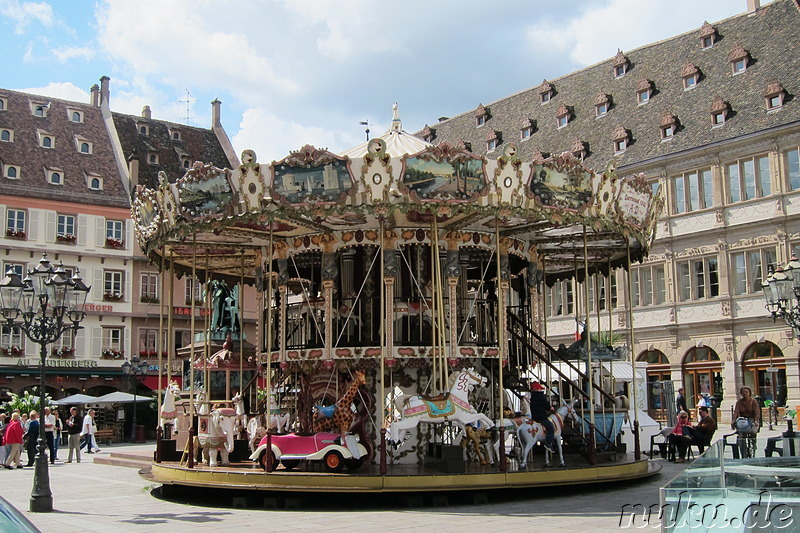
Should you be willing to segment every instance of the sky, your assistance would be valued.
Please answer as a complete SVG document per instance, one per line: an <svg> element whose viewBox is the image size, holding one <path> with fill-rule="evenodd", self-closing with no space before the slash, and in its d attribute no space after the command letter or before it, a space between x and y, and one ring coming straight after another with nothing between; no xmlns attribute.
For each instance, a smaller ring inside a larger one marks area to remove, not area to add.
<svg viewBox="0 0 800 533"><path fill-rule="evenodd" d="M564 75L638 47L700 28L704 21L715 22L746 11L746 0L432 0L377 1L357 0L0 0L0 87L88 103L90 87L102 76L110 76L111 107L114 112L140 115L143 105L150 105L153 118L210 128L212 99L222 100L222 123L237 152L252 148L261 162L279 160L308 143L338 153L364 142L369 127L371 138L389 129L395 101L406 131L415 132L445 116L452 117Z"/></svg>

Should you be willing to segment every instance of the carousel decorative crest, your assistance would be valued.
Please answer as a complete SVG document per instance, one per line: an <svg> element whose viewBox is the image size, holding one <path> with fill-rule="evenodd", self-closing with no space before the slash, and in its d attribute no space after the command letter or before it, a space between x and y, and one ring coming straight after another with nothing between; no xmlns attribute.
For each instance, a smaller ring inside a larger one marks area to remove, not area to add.
<svg viewBox="0 0 800 533"><path fill-rule="evenodd" d="M591 201L593 173L584 166L582 162L568 151L558 156L548 158L541 162L534 162L531 166L532 170L529 180L528 193L542 208L572 211L577 213L583 211Z"/></svg>
<svg viewBox="0 0 800 533"><path fill-rule="evenodd" d="M484 193L487 183L485 172L486 160L463 149L454 147L446 142L436 146L432 146L412 156L403 156L403 162L401 190L410 195L412 199L426 201L455 201L467 202Z"/></svg>
<svg viewBox="0 0 800 533"><path fill-rule="evenodd" d="M619 193L616 198L616 211L622 225L630 227L641 235L650 224L650 220L654 215L651 208L653 197L652 189L645 178L644 173L619 181Z"/></svg>
<svg viewBox="0 0 800 533"><path fill-rule="evenodd" d="M139 236L140 243L144 243L156 236L160 233L162 220L162 216L156 192L138 184L132 210L132 217L136 231Z"/></svg>
<svg viewBox="0 0 800 533"><path fill-rule="evenodd" d="M272 198L283 204L332 204L342 201L348 196L355 193L355 183L350 171L349 158L340 157L326 150L319 150L311 145L305 145L302 149L293 152L281 161L273 162L271 168L273 176L271 190Z"/></svg>

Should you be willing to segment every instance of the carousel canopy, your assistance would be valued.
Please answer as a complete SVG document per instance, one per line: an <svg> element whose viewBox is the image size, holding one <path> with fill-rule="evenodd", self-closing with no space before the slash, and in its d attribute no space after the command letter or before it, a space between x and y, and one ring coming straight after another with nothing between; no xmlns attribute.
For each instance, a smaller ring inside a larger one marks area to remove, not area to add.
<svg viewBox="0 0 800 533"><path fill-rule="evenodd" d="M619 177L613 165L595 173L570 153L526 161L519 158L514 143L505 143L499 158L490 160L446 143L433 146L405 133L396 111L393 126L386 134L338 155L308 145L269 165L259 163L253 150L244 150L240 168L222 169L198 162L179 180L161 173L158 190L138 186L132 211L137 238L143 250L156 262L162 254L171 259L177 272L189 272L194 262L199 279L205 279L206 263L213 277L263 284L268 257L277 262L312 252L326 254L351 246L399 249L409 245L439 245L443 251L470 248L517 257L516 265L529 265L526 275L549 281L583 275L585 260L591 272L604 272L645 256L655 234L657 217L664 200L654 194L643 176ZM507 275L514 277L524 271L519 268Z"/></svg>

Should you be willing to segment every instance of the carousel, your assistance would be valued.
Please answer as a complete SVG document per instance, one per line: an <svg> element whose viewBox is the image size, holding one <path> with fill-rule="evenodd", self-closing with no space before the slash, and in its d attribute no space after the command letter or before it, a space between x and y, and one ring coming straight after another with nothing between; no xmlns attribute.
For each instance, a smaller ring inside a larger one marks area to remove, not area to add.
<svg viewBox="0 0 800 533"><path fill-rule="evenodd" d="M269 491L354 491L385 492L457 490L592 483L649 476L658 470L641 457L637 415L595 374L593 358L614 357L629 360L629 351L604 345L587 327L572 346L548 344L544 292L549 283L611 275L647 255L662 202L642 176L619 178L612 164L599 173L587 168L570 153L524 161L510 142L496 160L478 156L458 145L430 145L403 131L396 109L391 130L342 155L307 145L271 165L259 163L253 150L244 150L239 168L223 169L199 162L173 184L163 172L157 191L138 186L132 208L137 237L143 251L161 270L163 289L185 275L203 284L202 298L192 304L192 343L177 351L189 359L181 387L162 376L161 423L151 478L164 485L208 486ZM530 389L541 391L550 403L555 446L543 446L546 430L529 416ZM634 445L624 445L619 436L622 427L632 428ZM577 283L588 300L589 283ZM580 321L590 324L589 305ZM632 329L624 337L633 345Z"/></svg>

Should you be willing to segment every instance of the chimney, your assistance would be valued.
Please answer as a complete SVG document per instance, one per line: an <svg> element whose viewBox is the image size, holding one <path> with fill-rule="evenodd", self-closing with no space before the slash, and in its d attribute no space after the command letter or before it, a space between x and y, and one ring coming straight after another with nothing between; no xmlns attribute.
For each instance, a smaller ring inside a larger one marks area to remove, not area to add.
<svg viewBox="0 0 800 533"><path fill-rule="evenodd" d="M221 117L220 119L221 112L221 101L215 98L211 103L212 109L212 129L221 126Z"/></svg>
<svg viewBox="0 0 800 533"><path fill-rule="evenodd" d="M131 191L135 191L136 187L139 183L139 158L135 153L131 153L131 154L128 158L128 163L131 186Z"/></svg>
<svg viewBox="0 0 800 533"><path fill-rule="evenodd" d="M151 119L151 110L149 106L150 105L145 105L142 110L141 115L142 117L147 119Z"/></svg>
<svg viewBox="0 0 800 533"><path fill-rule="evenodd" d="M100 78L101 85L100 83L100 104L104 104L109 105L110 94L109 87L110 78L108 76L104 76Z"/></svg>
<svg viewBox="0 0 800 533"><path fill-rule="evenodd" d="M749 13L753 13L759 9L760 9L761 5L761 1L759 0L747 0L747 12Z"/></svg>
<svg viewBox="0 0 800 533"><path fill-rule="evenodd" d="M90 87L90 103L92 106L99 107L99 96L100 90L99 85L95 84Z"/></svg>

